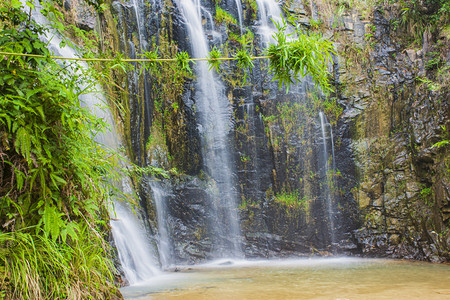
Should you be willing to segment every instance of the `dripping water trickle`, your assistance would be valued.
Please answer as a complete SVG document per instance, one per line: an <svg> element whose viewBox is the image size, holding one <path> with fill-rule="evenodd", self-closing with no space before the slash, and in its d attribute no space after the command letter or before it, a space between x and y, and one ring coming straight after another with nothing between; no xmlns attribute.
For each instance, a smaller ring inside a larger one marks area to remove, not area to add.
<svg viewBox="0 0 450 300"><path fill-rule="evenodd" d="M169 235L168 222L168 210L166 201L167 197L166 192L161 184L155 181L150 181L150 185L152 192L156 210L157 217L158 231L157 237L158 249L159 257L161 266L163 270L171 266L173 262L172 259L173 255L172 250L172 245L171 240Z"/></svg>
<svg viewBox="0 0 450 300"><path fill-rule="evenodd" d="M327 212L328 216L329 230L330 241L332 245L336 243L335 230L335 215L333 205L333 195L335 163L334 151L333 138L332 128L330 122L329 124L324 113L322 112L319 113L321 136L322 148L320 152L322 155L321 159L322 163L319 167L322 171L321 178L323 178L322 182L323 186L322 192L322 196L326 203Z"/></svg>
<svg viewBox="0 0 450 300"><path fill-rule="evenodd" d="M243 34L243 16L241 0L235 0L236 5L238 13L239 24L240 28L240 33L242 37Z"/></svg>

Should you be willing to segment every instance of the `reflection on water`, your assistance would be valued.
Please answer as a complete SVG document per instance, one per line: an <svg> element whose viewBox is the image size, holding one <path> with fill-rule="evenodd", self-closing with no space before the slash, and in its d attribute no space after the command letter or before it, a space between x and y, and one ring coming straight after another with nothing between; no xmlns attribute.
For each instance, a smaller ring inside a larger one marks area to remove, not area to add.
<svg viewBox="0 0 450 300"><path fill-rule="evenodd" d="M386 260L375 260L348 258L335 258L331 259L313 259L269 261L222 261L209 264L182 268L180 272L167 274L151 278L149 282L140 285L124 288L122 292L126 299L169 299L173 298L184 299L450 299L450 266L416 262L410 262Z"/></svg>

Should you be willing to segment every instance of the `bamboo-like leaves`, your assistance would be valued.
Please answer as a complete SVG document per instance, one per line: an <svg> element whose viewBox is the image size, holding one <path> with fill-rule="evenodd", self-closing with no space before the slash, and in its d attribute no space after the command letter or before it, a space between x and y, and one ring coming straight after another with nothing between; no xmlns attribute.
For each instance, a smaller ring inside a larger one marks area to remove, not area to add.
<svg viewBox="0 0 450 300"><path fill-rule="evenodd" d="M293 33L287 33L288 26L287 22L284 18L281 24L276 24L278 31L274 36L276 43L270 44L265 53L270 57L269 68L274 80L278 80L280 89L284 83L288 91L290 84L301 81L304 76L311 75L315 83L320 86L326 91L331 91L331 87L328 81L328 64L331 60L331 53L334 53L332 43L318 34L310 33L309 35L302 33L299 27L295 27ZM293 23L292 18L288 22Z"/></svg>
<svg viewBox="0 0 450 300"><path fill-rule="evenodd" d="M21 30L0 28L0 51L16 51L38 54L33 58L16 55L0 60L0 145L1 151L0 168L8 172L2 172L0 189L4 193L0 202L0 220L3 227L0 236L0 274L0 295L16 299L67 298L68 289L79 286L86 298L101 299L112 292L104 290L111 287L113 268L105 251L106 245L100 235L89 230L108 219L107 206L113 190L107 177L115 173L112 161L91 138L106 125L82 107L80 96L94 90L95 80L82 68L75 63L60 65L48 57L47 45L39 37L45 31L20 9L2 11L3 2L0 6L2 17L7 16L17 20ZM110 67L126 72L133 66L122 59L119 54ZM89 245L85 253L81 250L84 245Z"/></svg>
<svg viewBox="0 0 450 300"><path fill-rule="evenodd" d="M222 56L222 54L221 50L215 47L213 47L208 56L208 60L209 70L210 70L213 68L215 68L218 73L220 69L220 67L221 61L219 60Z"/></svg>
<svg viewBox="0 0 450 300"><path fill-rule="evenodd" d="M192 74L192 71L189 65L191 61L187 52L185 51L183 52L181 52L177 53L176 58L178 67L183 71L187 72L188 74Z"/></svg>
<svg viewBox="0 0 450 300"><path fill-rule="evenodd" d="M250 41L246 41L245 35L243 35L241 41L242 45L242 49L238 50L236 54L234 56L237 60L237 66L244 71L244 80L243 84L245 85L248 77L248 73L252 72L251 71L254 66L253 59L251 55L249 50L250 46Z"/></svg>
<svg viewBox="0 0 450 300"><path fill-rule="evenodd" d="M151 61L148 61L143 64L143 69L141 70L145 70L147 71L151 74L157 72L158 72L158 68L162 62L158 61L159 57L158 52L158 47L156 50L152 51L144 52L143 55L144 58L149 60Z"/></svg>

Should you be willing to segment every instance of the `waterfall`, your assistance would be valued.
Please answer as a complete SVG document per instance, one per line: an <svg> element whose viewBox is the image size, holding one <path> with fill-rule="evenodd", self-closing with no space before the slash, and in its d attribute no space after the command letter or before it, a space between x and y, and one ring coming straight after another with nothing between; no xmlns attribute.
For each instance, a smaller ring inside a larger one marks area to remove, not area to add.
<svg viewBox="0 0 450 300"><path fill-rule="evenodd" d="M158 233L157 239L158 243L158 249L160 261L162 268L165 269L172 265L172 261L173 254L172 251L172 247L168 229L167 219L169 214L168 214L166 202L166 193L159 183L155 181L151 181L150 184L155 204L156 212L157 215Z"/></svg>
<svg viewBox="0 0 450 300"><path fill-rule="evenodd" d="M258 14L260 23L258 31L262 38L263 47L266 47L269 43L274 41L272 37L276 29L274 22L281 22L282 18L282 12L280 7L275 0L256 0L258 8Z"/></svg>
<svg viewBox="0 0 450 300"><path fill-rule="evenodd" d="M336 243L335 232L333 201L333 192L332 190L334 186L333 181L334 174L335 168L334 147L333 142L333 135L332 131L331 124L327 122L326 116L322 111L319 114L320 123L321 141L322 141L321 158L322 162L319 167L322 171L321 176L323 179L322 184L326 187L322 188L323 191L323 198L326 202L327 211L328 215L329 229L330 239L332 244ZM330 165L330 153L331 155L331 168ZM330 142L331 147L327 147Z"/></svg>
<svg viewBox="0 0 450 300"><path fill-rule="evenodd" d="M232 172L232 157L229 151L230 147L227 143L227 135L230 130L230 125L231 110L224 92L224 87L214 72L210 71L206 62L200 60L195 67L195 72L197 77L195 95L199 120L198 126L201 135L203 148L202 155L208 172L217 185L217 191L212 200L212 215L211 226L216 256L242 256L240 230L237 208L237 201L234 189L235 185ZM202 25L200 0L179 0L178 4L181 9L188 31L190 44L194 59L207 57L209 53L207 40Z"/></svg>
<svg viewBox="0 0 450 300"><path fill-rule="evenodd" d="M236 6L237 7L239 23L241 36L243 35L243 18L242 5L240 0L235 0Z"/></svg>
<svg viewBox="0 0 450 300"><path fill-rule="evenodd" d="M135 284L147 280L151 277L159 273L155 263L157 261L156 256L153 252L149 244L144 227L138 218L130 210L126 204L115 201L115 213L116 219L113 219L111 223L112 231L115 244L124 275L130 284ZM131 192L131 188L128 185L128 192Z"/></svg>
<svg viewBox="0 0 450 300"><path fill-rule="evenodd" d="M141 223L136 216L130 209L127 204L115 198L114 205L110 214L112 219L111 224L113 237L116 247L121 265L125 275L130 284L136 283L145 280L159 272L155 263L156 259L150 246L147 242L146 232ZM95 86L96 92L80 95L80 99L83 105L89 108L92 114L106 122L109 126L110 130L106 130L97 134L93 139L104 147L113 151L117 151L119 147L119 138L114 126L115 122L99 86ZM76 50L68 46L60 48L61 38L57 33L51 33L54 35L49 39L48 48L55 56L78 58ZM117 182L114 182L122 192L131 194L131 188L128 182L128 178L124 177ZM42 7L36 4L36 9L32 11L33 18L40 24L48 24L47 20L39 11ZM83 62L77 62L81 67L87 69L87 64ZM88 89L88 86L81 88L81 90Z"/></svg>

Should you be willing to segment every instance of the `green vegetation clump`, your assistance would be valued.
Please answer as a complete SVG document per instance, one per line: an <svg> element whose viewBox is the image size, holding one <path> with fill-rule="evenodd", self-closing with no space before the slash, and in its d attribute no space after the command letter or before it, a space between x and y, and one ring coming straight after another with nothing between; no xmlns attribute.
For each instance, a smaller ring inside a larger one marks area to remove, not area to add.
<svg viewBox="0 0 450 300"><path fill-rule="evenodd" d="M81 105L80 96L89 91L84 87L93 85L75 64L59 65L53 60L41 57L1 56L0 61L0 269L0 299L110 299L119 292L114 284L114 269L110 246L106 241L108 234L108 208L113 190L108 177L115 173L113 157L91 139L105 128L105 124L90 113ZM46 29L36 23L24 12L19 1L0 3L0 51L50 56L47 46L38 36L48 34Z"/></svg>
<svg viewBox="0 0 450 300"><path fill-rule="evenodd" d="M267 55L270 57L269 66L270 73L273 74L273 80L279 80L280 89L284 83L288 91L290 83L300 82L306 75L311 75L316 85L321 87L326 91L332 91L328 78L329 77L328 64L331 60L331 53L334 53L332 42L324 38L319 34L311 33L308 35L303 33L300 27L295 23L296 19L291 16L288 20L283 19L282 24L276 24L278 32L273 35L277 44L270 44L266 51ZM287 34L288 23L294 28L294 32Z"/></svg>
<svg viewBox="0 0 450 300"><path fill-rule="evenodd" d="M275 201L284 205L291 208L299 208L303 210L303 211L307 211L308 207L308 204L305 198L301 198L298 190L293 190L295 191L289 192L291 193L284 191L275 194Z"/></svg>
<svg viewBox="0 0 450 300"><path fill-rule="evenodd" d="M217 24L224 24L228 25L232 24L236 25L237 24L237 20L230 14L217 5L216 7L216 11L215 20Z"/></svg>
<svg viewBox="0 0 450 300"><path fill-rule="evenodd" d="M257 4L255 0L243 0L244 8L244 15L248 17L250 17L251 20L256 20L257 18L258 8Z"/></svg>
<svg viewBox="0 0 450 300"><path fill-rule="evenodd" d="M450 1L446 0L399 0L399 6L401 10L401 26L413 37L415 42L420 45L425 31L429 31L434 34L440 28L442 28L450 23Z"/></svg>

